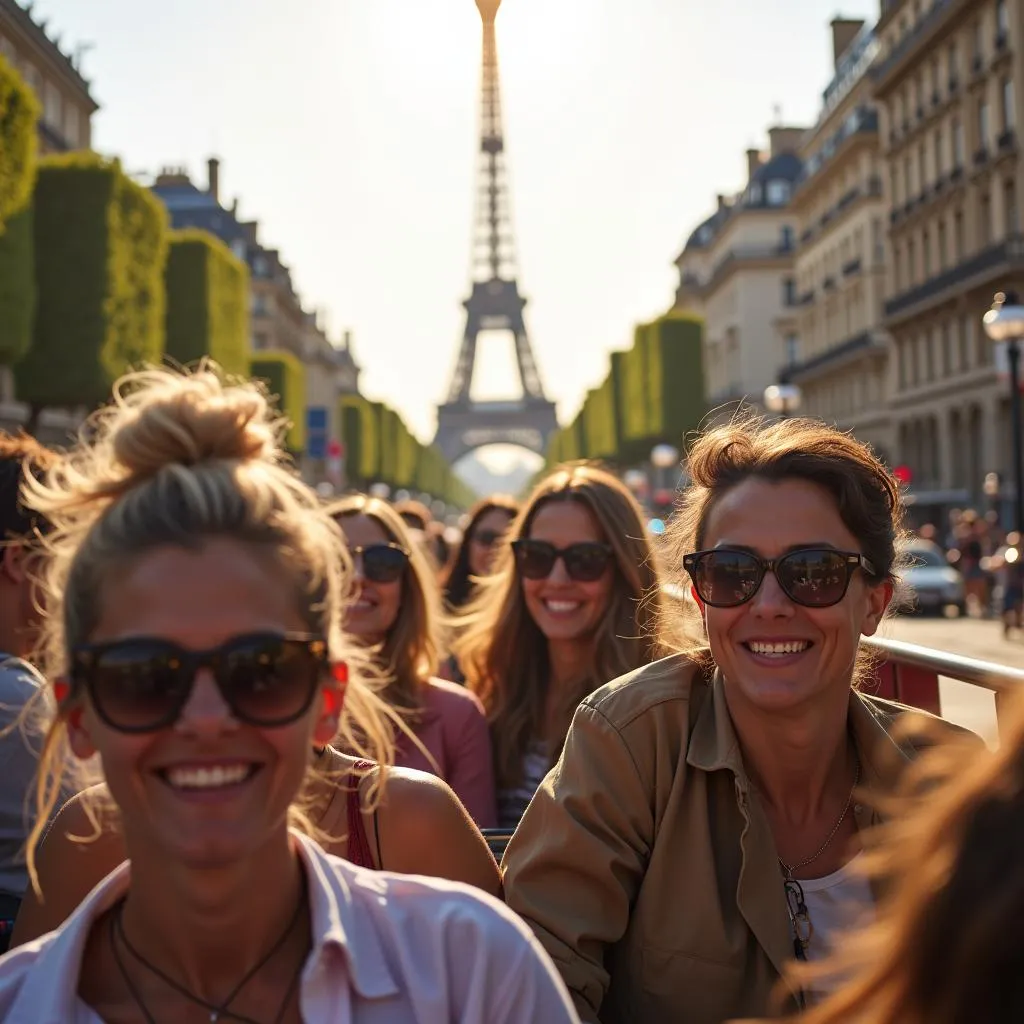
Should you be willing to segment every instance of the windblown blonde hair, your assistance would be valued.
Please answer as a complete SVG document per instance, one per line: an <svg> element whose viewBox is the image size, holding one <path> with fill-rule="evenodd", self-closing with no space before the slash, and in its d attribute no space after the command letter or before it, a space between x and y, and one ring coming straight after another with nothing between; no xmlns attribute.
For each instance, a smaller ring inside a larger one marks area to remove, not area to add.
<svg viewBox="0 0 1024 1024"><path fill-rule="evenodd" d="M614 554L614 581L608 606L592 640L590 662L559 714L558 735L563 738L578 703L598 686L660 657L665 652L656 635L656 620L663 614L658 561L645 526L642 512L632 494L615 476L598 467L580 463L559 468L537 485L509 530L508 541L498 554L493 575L477 581L477 593L456 622L460 631L453 649L470 689L481 698L492 725L498 788L513 788L521 779L523 757L530 743L543 732L549 673L547 640L527 610L510 542L528 536L538 511L553 502L574 501L589 511ZM563 743L560 738L549 753L555 761Z"/></svg>
<svg viewBox="0 0 1024 1024"><path fill-rule="evenodd" d="M407 569L402 578L402 596L397 616L380 648L372 653L386 681L383 697L391 706L414 714L422 708L421 687L424 682L437 675L443 644L441 634L440 599L435 575L421 547L413 538L408 526L392 506L377 498L356 495L341 499L327 507L328 514L337 520L363 515L375 522L389 539L407 552L409 560Z"/></svg>
<svg viewBox="0 0 1024 1024"><path fill-rule="evenodd" d="M128 374L115 384L112 403L91 416L80 433L79 444L38 480L28 476L23 487L25 504L45 517L53 527L44 539L47 552L44 585L51 614L44 624L42 671L50 681L66 676L69 651L89 640L98 621L105 584L111 573L145 552L163 544L195 549L210 537L225 537L271 551L294 577L296 601L310 631L327 638L331 660L345 660L352 670L338 736L343 746L380 765L382 777L393 760L394 743L388 710L363 682L360 656L339 630L352 573L339 527L324 511L316 494L287 466L282 440L286 422L275 415L263 390L253 382L227 382L214 364L205 362L195 372L155 369ZM74 694L49 717L41 750L36 793L37 817L27 843L27 867L34 886L38 889L34 853L61 793L65 765L74 761L68 746L65 713ZM312 829L303 812L306 789L293 806L293 822ZM39 699L53 710L52 689L48 686ZM384 780L378 777L373 799Z"/></svg>

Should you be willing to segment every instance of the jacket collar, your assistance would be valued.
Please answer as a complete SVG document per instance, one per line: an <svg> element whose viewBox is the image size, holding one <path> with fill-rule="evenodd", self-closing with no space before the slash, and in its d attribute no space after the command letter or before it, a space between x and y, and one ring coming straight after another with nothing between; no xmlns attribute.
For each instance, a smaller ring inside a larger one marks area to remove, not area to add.
<svg viewBox="0 0 1024 1024"><path fill-rule="evenodd" d="M861 761L863 785L868 790L890 791L913 755L909 748L896 742L889 733L890 720L875 704L857 690L850 690L848 717L858 755ZM716 670L710 682L706 684L708 692L700 705L690 737L686 761L692 767L707 772L730 769L745 790L749 784L738 740L727 705L721 672Z"/></svg>

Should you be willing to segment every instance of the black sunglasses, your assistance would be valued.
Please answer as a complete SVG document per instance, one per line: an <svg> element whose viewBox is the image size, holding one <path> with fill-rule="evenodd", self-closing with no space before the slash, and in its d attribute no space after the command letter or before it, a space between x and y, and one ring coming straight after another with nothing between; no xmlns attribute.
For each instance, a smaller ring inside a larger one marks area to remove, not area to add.
<svg viewBox="0 0 1024 1024"><path fill-rule="evenodd" d="M547 578L551 573L557 561L561 559L569 576L576 582L592 582L601 578L611 561L613 552L609 545L596 542L579 542L560 549L545 541L525 538L511 542L519 572L526 579L538 580Z"/></svg>
<svg viewBox="0 0 1024 1024"><path fill-rule="evenodd" d="M364 576L370 581L378 583L392 583L401 579L409 560L409 554L401 545L394 543L379 543L366 546L351 547L349 550L352 557L361 556Z"/></svg>
<svg viewBox="0 0 1024 1024"><path fill-rule="evenodd" d="M81 646L72 651L69 675L73 688L84 687L100 719L110 727L124 733L148 733L170 727L179 717L192 692L197 672L202 668L210 669L221 695L238 721L265 728L287 725L308 712L328 665L328 646L323 638L304 634L257 633L238 636L211 650L195 651L163 639L142 637Z"/></svg>
<svg viewBox="0 0 1024 1024"><path fill-rule="evenodd" d="M854 572L860 567L871 576L876 575L874 567L866 557L858 553L825 548L810 548L794 550L777 559L764 559L751 552L739 549L720 548L692 553L684 557L683 564L701 601L708 606L721 608L736 607L752 599L760 587L767 572L772 572L785 595L796 604L807 607L823 608L838 604L845 596Z"/></svg>

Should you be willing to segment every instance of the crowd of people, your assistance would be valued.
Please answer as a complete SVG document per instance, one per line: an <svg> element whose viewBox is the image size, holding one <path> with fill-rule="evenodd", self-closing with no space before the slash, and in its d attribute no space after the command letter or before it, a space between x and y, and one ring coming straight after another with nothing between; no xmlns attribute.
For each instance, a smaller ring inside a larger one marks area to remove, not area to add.
<svg viewBox="0 0 1024 1024"><path fill-rule="evenodd" d="M688 479L663 537L651 535L635 498L613 472L583 463L553 469L522 502L492 495L470 511L457 538L421 506L353 494L327 503L297 477L282 450L283 425L257 384L228 381L211 366L130 374L67 451L53 452L22 436L0 445L0 700L7 727L0 740L0 917L10 951L0 958L0 1021L485 1022L712 1023L784 1016L815 1022L994 1024L1024 1012L1018 937L1024 891L1024 711L1012 712L995 755L964 729L871 695L871 667L860 647L898 604L905 535L898 485L867 446L814 420L739 420L696 437L688 453ZM499 864L484 835L493 828L513 833Z"/></svg>

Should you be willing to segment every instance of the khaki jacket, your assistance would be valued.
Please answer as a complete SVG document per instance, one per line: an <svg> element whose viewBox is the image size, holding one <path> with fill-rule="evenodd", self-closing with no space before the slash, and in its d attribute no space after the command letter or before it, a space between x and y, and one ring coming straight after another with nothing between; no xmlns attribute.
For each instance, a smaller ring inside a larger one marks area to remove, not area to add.
<svg viewBox="0 0 1024 1024"><path fill-rule="evenodd" d="M710 679L678 655L649 665L596 691L577 710L562 756L533 800L502 860L507 904L527 921L561 972L583 1021L605 1024L715 1024L735 1018L766 1016L785 963L792 958L792 939L773 835L746 773L718 674ZM851 691L850 719L865 791L889 792L916 750L891 738L896 720L912 709ZM864 830L878 819L868 805L855 804L856 823Z"/></svg>

